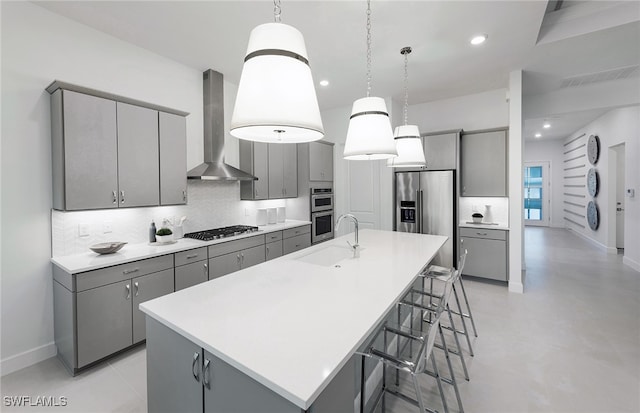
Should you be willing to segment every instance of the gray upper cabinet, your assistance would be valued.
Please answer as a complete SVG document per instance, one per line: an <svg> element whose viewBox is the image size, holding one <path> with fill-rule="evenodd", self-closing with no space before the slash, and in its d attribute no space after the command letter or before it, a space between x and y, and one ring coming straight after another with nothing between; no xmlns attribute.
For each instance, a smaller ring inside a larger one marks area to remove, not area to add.
<svg viewBox="0 0 640 413"><path fill-rule="evenodd" d="M53 208L59 210L79 210L181 204L186 202L186 113L159 106L66 83L55 81L47 89L51 96Z"/></svg>
<svg viewBox="0 0 640 413"><path fill-rule="evenodd" d="M309 163L310 173L309 177L310 181L333 181L333 145L329 143L319 142L309 142Z"/></svg>
<svg viewBox="0 0 640 413"><path fill-rule="evenodd" d="M239 140L239 163L240 169L253 175L259 180L251 181L241 181L240 185L241 189L241 199L246 200L253 200L268 199L269 191L268 144L243 140Z"/></svg>
<svg viewBox="0 0 640 413"><path fill-rule="evenodd" d="M160 161L160 205L168 205L185 204L187 201L187 177L186 154L186 118L182 116L163 112L159 112L159 135Z"/></svg>
<svg viewBox="0 0 640 413"><path fill-rule="evenodd" d="M116 116L116 103L110 100L65 90L58 89L51 98L53 177L53 208L61 210L76 210L118 207L118 174Z"/></svg>
<svg viewBox="0 0 640 413"><path fill-rule="evenodd" d="M158 154L159 150L158 131L158 112L144 107L118 102L117 107L118 174L120 207L134 207L159 205L159 161Z"/></svg>
<svg viewBox="0 0 640 413"><path fill-rule="evenodd" d="M482 132L464 133L461 138L461 157L460 161L461 175L461 196L474 196L483 197L496 196L503 197L508 195L507 188L507 130L495 130Z"/></svg>
<svg viewBox="0 0 640 413"><path fill-rule="evenodd" d="M427 135L423 137L423 147L425 152L426 170L454 170L458 168L458 152L459 132L448 133L433 135Z"/></svg>
<svg viewBox="0 0 640 413"><path fill-rule="evenodd" d="M295 144L277 144L273 143L268 145L268 162L269 184L269 199L286 198L293 198L297 197L297 150Z"/></svg>

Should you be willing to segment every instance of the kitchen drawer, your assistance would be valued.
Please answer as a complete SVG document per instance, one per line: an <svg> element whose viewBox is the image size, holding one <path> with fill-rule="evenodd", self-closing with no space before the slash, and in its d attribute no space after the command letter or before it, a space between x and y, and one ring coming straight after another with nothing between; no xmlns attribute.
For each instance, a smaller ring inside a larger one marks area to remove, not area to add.
<svg viewBox="0 0 640 413"><path fill-rule="evenodd" d="M283 254L285 255L309 247L311 244L311 237L309 233L298 235L294 237L288 238L283 239Z"/></svg>
<svg viewBox="0 0 640 413"><path fill-rule="evenodd" d="M266 244L265 252L266 260L266 261L277 258L283 255L283 242L281 241L274 241L276 242L271 242Z"/></svg>
<svg viewBox="0 0 640 413"><path fill-rule="evenodd" d="M278 241L283 239L283 232L281 231L277 231L265 234L265 242L268 243Z"/></svg>
<svg viewBox="0 0 640 413"><path fill-rule="evenodd" d="M199 248L181 252L175 254L175 265L176 267L207 259L207 246Z"/></svg>
<svg viewBox="0 0 640 413"><path fill-rule="evenodd" d="M173 254L168 254L163 256L142 260L101 269L77 274L76 279L75 291L82 291L133 278L167 269L173 268L174 264L174 259Z"/></svg>
<svg viewBox="0 0 640 413"><path fill-rule="evenodd" d="M283 233L283 238L290 238L296 236L312 232L311 231L311 225L307 225L299 227L284 230Z"/></svg>
<svg viewBox="0 0 640 413"><path fill-rule="evenodd" d="M480 228L474 228L460 227L460 237L468 237L489 239L500 240L507 240L507 231L501 230L496 230Z"/></svg>
<svg viewBox="0 0 640 413"><path fill-rule="evenodd" d="M209 246L208 249L209 258L215 257L250 248L261 245L265 244L265 235L259 235L238 240L226 242Z"/></svg>

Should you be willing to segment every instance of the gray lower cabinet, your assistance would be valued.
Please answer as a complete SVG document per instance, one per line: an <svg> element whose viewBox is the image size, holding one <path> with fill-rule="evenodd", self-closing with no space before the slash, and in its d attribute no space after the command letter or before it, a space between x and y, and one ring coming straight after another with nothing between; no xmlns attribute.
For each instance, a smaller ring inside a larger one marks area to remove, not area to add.
<svg viewBox="0 0 640 413"><path fill-rule="evenodd" d="M265 246L263 244L257 246L245 249L215 257L209 259L209 279L214 279L245 268L265 262Z"/></svg>
<svg viewBox="0 0 640 413"><path fill-rule="evenodd" d="M207 257L207 247L203 247L197 249L180 252L175 254L175 290L178 291L206 281L209 279L209 267Z"/></svg>
<svg viewBox="0 0 640 413"><path fill-rule="evenodd" d="M132 326L131 281L127 280L77 293L77 351L78 367L82 367L129 346L133 343L132 334Z"/></svg>
<svg viewBox="0 0 640 413"><path fill-rule="evenodd" d="M311 240L310 233L299 235L289 238L285 238L283 241L283 253L284 255L295 252L308 247L311 245Z"/></svg>
<svg viewBox="0 0 640 413"><path fill-rule="evenodd" d="M53 265L54 285L54 307L55 339L59 357L72 374L97 361L145 339L144 317L138 308L139 303L173 292L174 288L174 265L173 254L153 258L75 274L69 274L57 266Z"/></svg>
<svg viewBox="0 0 640 413"><path fill-rule="evenodd" d="M147 389L148 411L155 413L191 412L232 413L250 412L275 413L303 413L302 409L192 342L151 318L147 316L147 326L148 336L146 353L147 357ZM356 367L351 360L341 370L308 410L316 413L343 412L353 412L354 404Z"/></svg>
<svg viewBox="0 0 640 413"><path fill-rule="evenodd" d="M460 232L461 246L468 251L468 253L463 271L463 275L468 275L502 281L508 281L508 231L470 228L460 228Z"/></svg>
<svg viewBox="0 0 640 413"><path fill-rule="evenodd" d="M495 130L491 131L463 133L461 137L460 150L461 188L461 196L469 197L498 196L503 197L508 195L507 186L507 130Z"/></svg>
<svg viewBox="0 0 640 413"><path fill-rule="evenodd" d="M133 344L138 343L146 339L145 328L145 316L143 312L139 310L139 305L144 302L174 292L174 269L168 269L160 272L139 277L132 279L132 302L133 306L132 310L133 330Z"/></svg>
<svg viewBox="0 0 640 413"><path fill-rule="evenodd" d="M266 261L277 258L283 255L283 240L271 242L265 245L265 257Z"/></svg>

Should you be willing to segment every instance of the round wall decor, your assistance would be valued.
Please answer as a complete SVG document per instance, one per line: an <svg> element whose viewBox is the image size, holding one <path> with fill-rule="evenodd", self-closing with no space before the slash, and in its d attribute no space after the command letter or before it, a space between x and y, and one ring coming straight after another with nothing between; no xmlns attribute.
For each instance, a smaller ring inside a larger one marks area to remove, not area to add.
<svg viewBox="0 0 640 413"><path fill-rule="evenodd" d="M589 194L592 197L596 197L599 191L599 176L595 168L590 168L587 174L587 186Z"/></svg>
<svg viewBox="0 0 640 413"><path fill-rule="evenodd" d="M598 230L599 222L599 212L597 206L594 201L590 201L588 204L587 209L587 220L590 228L594 231Z"/></svg>
<svg viewBox="0 0 640 413"><path fill-rule="evenodd" d="M587 148L587 153L589 161L593 166L598 162L600 151L600 143L598 135L590 135L588 139Z"/></svg>

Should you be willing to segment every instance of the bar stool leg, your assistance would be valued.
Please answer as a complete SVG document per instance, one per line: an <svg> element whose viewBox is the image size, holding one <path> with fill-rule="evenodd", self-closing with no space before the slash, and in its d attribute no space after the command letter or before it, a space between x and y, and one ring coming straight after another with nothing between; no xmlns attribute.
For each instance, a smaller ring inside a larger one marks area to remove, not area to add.
<svg viewBox="0 0 640 413"><path fill-rule="evenodd" d="M460 413L464 413L462 402L459 390L453 369L446 343L443 330L441 326L438 326L442 345L444 349L446 361L448 366L451 378L449 380L445 380L445 382L450 382L449 384L453 385Z"/></svg>
<svg viewBox="0 0 640 413"><path fill-rule="evenodd" d="M475 337L479 337L478 336L475 324L470 305L468 300L463 282L462 277L461 278L460 276L459 281L462 291L463 296L467 310L468 314L462 314L463 317L466 317L470 319L474 333Z"/></svg>
<svg viewBox="0 0 640 413"><path fill-rule="evenodd" d="M460 359L462 366L465 378L468 382L470 380L465 360L462 351L458 335L455 331L456 329L453 317L451 313L452 313L448 305L447 306L447 311L450 324L454 331L453 335L456 347L456 350L448 350L457 355Z"/></svg>
<svg viewBox="0 0 640 413"><path fill-rule="evenodd" d="M462 326L463 328L461 332L465 337L468 345L470 356L474 356L473 350L470 339L465 320L465 318L461 315L460 318L462 322ZM460 312L460 314L462 314L462 309L460 305L460 301L454 283L453 288L453 292L457 307ZM454 329L454 331L460 331L455 329Z"/></svg>
<svg viewBox="0 0 640 413"><path fill-rule="evenodd" d="M434 376L436 380L441 399L443 405L443 409L445 413L449 413L448 405L446 400L446 396L442 384L442 377L440 376L435 357L432 351L430 358L434 371Z"/></svg>
<svg viewBox="0 0 640 413"><path fill-rule="evenodd" d="M412 373L411 375L416 395L416 397L420 410L420 412L425 412L425 408L420 388L420 385L416 374Z"/></svg>

